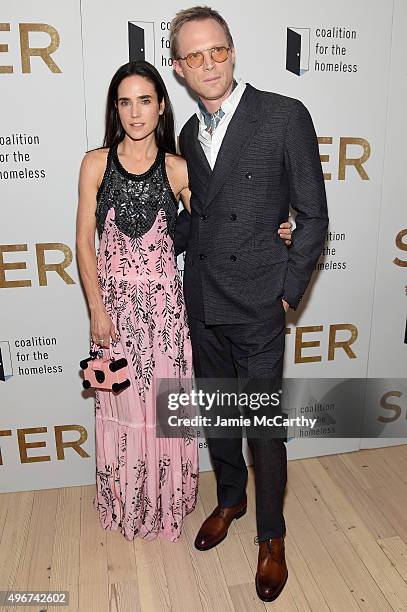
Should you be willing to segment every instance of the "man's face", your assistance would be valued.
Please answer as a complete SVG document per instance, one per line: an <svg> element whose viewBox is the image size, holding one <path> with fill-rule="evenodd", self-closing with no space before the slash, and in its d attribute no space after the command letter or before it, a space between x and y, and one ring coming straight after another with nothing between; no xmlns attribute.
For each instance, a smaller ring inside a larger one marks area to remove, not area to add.
<svg viewBox="0 0 407 612"><path fill-rule="evenodd" d="M197 68L190 68L185 60L175 60L173 65L175 70L180 77L184 78L188 87L198 94L203 101L222 101L231 87L233 80L233 72L235 57L235 52L233 48L229 51L227 60L218 64L212 59L209 51L205 51L203 65ZM196 21L191 21L184 24L178 33L178 57L185 57L190 53L221 46L228 47L227 37L221 25L213 19L207 19Z"/></svg>

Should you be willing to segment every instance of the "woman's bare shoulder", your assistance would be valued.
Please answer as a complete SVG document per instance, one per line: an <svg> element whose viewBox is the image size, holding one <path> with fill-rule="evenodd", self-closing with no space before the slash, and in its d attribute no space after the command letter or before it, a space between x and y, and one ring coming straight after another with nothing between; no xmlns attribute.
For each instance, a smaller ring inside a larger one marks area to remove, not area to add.
<svg viewBox="0 0 407 612"><path fill-rule="evenodd" d="M108 148L102 148L89 151L86 153L82 161L80 175L85 181L89 180L99 186L105 171L107 163L107 158L109 150Z"/></svg>
<svg viewBox="0 0 407 612"><path fill-rule="evenodd" d="M174 171L185 172L187 169L187 165L186 161L182 156L175 154L170 153L166 153L166 164L167 168Z"/></svg>
<svg viewBox="0 0 407 612"><path fill-rule="evenodd" d="M98 166L102 165L106 165L109 148L100 148L91 150L86 153L82 161L89 165L96 165Z"/></svg>
<svg viewBox="0 0 407 612"><path fill-rule="evenodd" d="M166 168L171 187L177 199L181 193L188 185L188 176L187 165L186 160L182 157L178 155L167 153L166 156Z"/></svg>

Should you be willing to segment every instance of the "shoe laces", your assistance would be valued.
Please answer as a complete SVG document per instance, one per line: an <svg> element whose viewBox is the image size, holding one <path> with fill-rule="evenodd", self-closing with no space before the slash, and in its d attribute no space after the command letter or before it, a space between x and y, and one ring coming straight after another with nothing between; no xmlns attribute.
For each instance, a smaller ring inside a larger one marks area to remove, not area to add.
<svg viewBox="0 0 407 612"><path fill-rule="evenodd" d="M271 551L272 547L272 539L268 539L264 541L264 540L261 542L260 543L259 538L257 535L254 539L254 544L258 546L260 546L261 543L265 542L267 542L268 546L268 547Z"/></svg>
<svg viewBox="0 0 407 612"><path fill-rule="evenodd" d="M269 552L273 552L273 543L272 539L268 539L264 541L260 542L258 537L257 535L254 539L254 544L258 546L260 546L260 544L266 542L267 544L267 548Z"/></svg>

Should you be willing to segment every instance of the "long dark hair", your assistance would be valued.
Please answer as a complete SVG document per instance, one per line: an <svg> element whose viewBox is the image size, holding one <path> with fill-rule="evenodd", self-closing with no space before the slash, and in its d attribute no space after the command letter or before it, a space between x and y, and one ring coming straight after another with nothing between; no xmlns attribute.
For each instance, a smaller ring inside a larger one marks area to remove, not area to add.
<svg viewBox="0 0 407 612"><path fill-rule="evenodd" d="M137 75L148 79L154 86L158 99L159 104L164 100L165 108L163 113L159 117L159 121L155 131L155 135L157 147L169 153L176 153L176 145L174 127L174 120L172 107L166 87L161 76L155 67L148 62L140 60L127 63L120 67L114 75L110 84L107 97L105 121L105 133L103 143L103 147L111 147L119 143L124 139L125 133L118 114L117 105L118 88L122 80L130 76Z"/></svg>

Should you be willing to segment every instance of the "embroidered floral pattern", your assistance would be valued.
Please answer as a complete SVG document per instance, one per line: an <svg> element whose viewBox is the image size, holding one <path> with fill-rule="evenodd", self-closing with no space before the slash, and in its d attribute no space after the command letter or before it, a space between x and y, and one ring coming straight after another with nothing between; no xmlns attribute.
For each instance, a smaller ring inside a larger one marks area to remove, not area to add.
<svg viewBox="0 0 407 612"><path fill-rule="evenodd" d="M177 269L170 228L165 207L154 211L154 218L149 216L148 228L143 234L128 236L116 223L117 207L112 204L113 200L104 201L104 194L117 192L114 197L120 198L127 181L136 182L135 174L130 178L121 173L121 188L117 179L120 169L110 155L98 204L104 215L98 254L98 278L105 306L120 336L120 343L113 349L126 357L129 364L131 386L116 396L108 391L97 390L95 396L96 436L96 494L94 505L98 511L102 526L106 529L119 529L128 540L138 537L149 539L159 536L175 541L180 537L183 518L194 508L196 502L198 473L197 441L186 428L182 432L183 438L157 438L155 429L156 413L155 399L157 378L190 379L192 375L192 360L190 340L180 278ZM156 188L154 203L168 198L168 185L164 181L160 187L165 193L160 194ZM141 175L145 184L154 173ZM150 201L147 197L143 204L148 207ZM122 219L126 217L126 211L121 209Z"/></svg>

